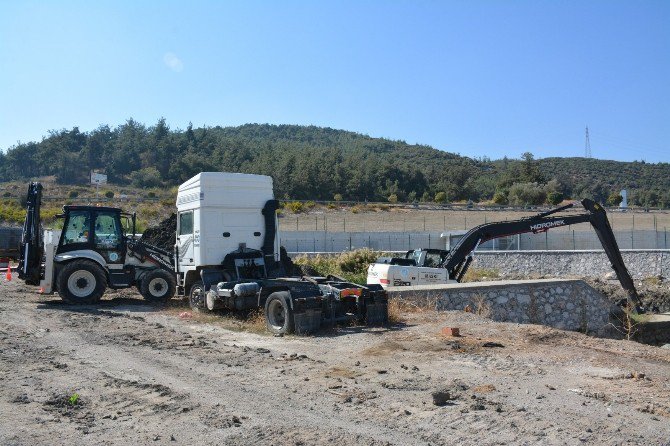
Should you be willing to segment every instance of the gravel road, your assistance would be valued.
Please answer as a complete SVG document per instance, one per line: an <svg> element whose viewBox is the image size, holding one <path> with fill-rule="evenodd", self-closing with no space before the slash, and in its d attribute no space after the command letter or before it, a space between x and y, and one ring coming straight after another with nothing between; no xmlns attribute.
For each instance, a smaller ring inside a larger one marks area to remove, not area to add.
<svg viewBox="0 0 670 446"><path fill-rule="evenodd" d="M147 305L130 291L110 293L97 307L75 307L62 304L57 296L42 297L19 282L0 282L0 445L107 444L346 445L535 444L670 444L670 350L625 341L605 340L539 326L497 323L465 312L409 313L404 324L386 329L342 327L311 337L277 337L233 329L226 319L200 316L182 320L174 308L160 309ZM442 326L459 326L462 338L448 338L439 334Z"/></svg>

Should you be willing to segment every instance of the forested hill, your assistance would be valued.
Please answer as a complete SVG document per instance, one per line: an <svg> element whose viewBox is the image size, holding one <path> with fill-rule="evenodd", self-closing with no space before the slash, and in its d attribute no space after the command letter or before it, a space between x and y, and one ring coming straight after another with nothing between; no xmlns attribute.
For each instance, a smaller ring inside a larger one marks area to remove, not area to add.
<svg viewBox="0 0 670 446"><path fill-rule="evenodd" d="M200 171L227 171L265 174L274 177L276 196L283 198L331 200L335 197L348 200L393 201L415 201L493 200L499 203L529 204L566 198L589 196L603 202L622 188L632 189L640 204L653 206L670 204L670 164L626 163L579 158L552 158L536 160L528 152L516 160L508 159L492 161L487 158L474 159L424 146L368 136L346 131L309 126L252 124L235 127L212 127L171 130L163 119L149 128L131 119L116 127L102 126L90 132L80 132L76 127L70 130L52 131L40 142L21 143L0 154L0 182L53 175L63 184L85 184L91 169L107 173L111 182L149 188L176 185Z"/></svg>

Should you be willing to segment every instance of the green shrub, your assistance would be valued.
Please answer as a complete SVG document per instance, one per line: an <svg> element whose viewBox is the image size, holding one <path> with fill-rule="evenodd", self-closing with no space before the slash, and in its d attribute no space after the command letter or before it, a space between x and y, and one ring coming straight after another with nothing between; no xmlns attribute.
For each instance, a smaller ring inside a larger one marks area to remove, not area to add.
<svg viewBox="0 0 670 446"><path fill-rule="evenodd" d="M437 203L445 203L447 200L447 194L444 192L438 192L435 196L434 201Z"/></svg>
<svg viewBox="0 0 670 446"><path fill-rule="evenodd" d="M130 175L131 182L134 186L144 188L158 187L162 185L162 179L159 171L154 167L148 167L132 172Z"/></svg>
<svg viewBox="0 0 670 446"><path fill-rule="evenodd" d="M11 193L7 191L8 192L4 192L3 194L3 197L11 197Z"/></svg>
<svg viewBox="0 0 670 446"><path fill-rule="evenodd" d="M343 197L341 194L337 193L334 196L334 200L340 202L338 201L342 201Z"/></svg>
<svg viewBox="0 0 670 446"><path fill-rule="evenodd" d="M351 212L354 214L358 214L362 209L361 206L357 205L356 205L351 208Z"/></svg>
<svg viewBox="0 0 670 446"><path fill-rule="evenodd" d="M295 201L293 202L289 202L285 203L284 208L294 213L301 213L305 211L305 205L301 202Z"/></svg>
<svg viewBox="0 0 670 446"><path fill-rule="evenodd" d="M114 197L114 192L110 190L108 190L104 192L104 195L105 197L110 199Z"/></svg>
<svg viewBox="0 0 670 446"><path fill-rule="evenodd" d="M398 202L398 196L396 194L392 194L388 197L388 201L391 203L395 203L394 204Z"/></svg>
<svg viewBox="0 0 670 446"><path fill-rule="evenodd" d="M538 205L543 203L547 200L547 195L544 186L540 185L537 183L515 183L510 188L508 199L510 204L515 205Z"/></svg>
<svg viewBox="0 0 670 446"><path fill-rule="evenodd" d="M333 203L328 203L327 206L328 209L336 209L337 207L338 206Z"/></svg>
<svg viewBox="0 0 670 446"><path fill-rule="evenodd" d="M71 190L68 195L69 198L73 198L73 199L78 197L79 196L79 192L75 190Z"/></svg>
<svg viewBox="0 0 670 446"><path fill-rule="evenodd" d="M316 203L315 202L310 200L310 201L305 202L304 205L307 209L311 209L315 207L316 205Z"/></svg>
<svg viewBox="0 0 670 446"><path fill-rule="evenodd" d="M564 198L562 193L556 191L552 191L547 194L547 202L552 205L557 205L561 202L562 202Z"/></svg>
<svg viewBox="0 0 670 446"><path fill-rule="evenodd" d="M367 269L370 263L374 263L381 253L366 249L362 249L331 256L324 256L318 255L313 257L301 256L295 258L294 263L298 265L306 265L312 268L321 275L333 274L344 278L349 281L360 284L365 284L367 280Z"/></svg>
<svg viewBox="0 0 670 446"><path fill-rule="evenodd" d="M623 198L621 194L617 192L612 192L609 196L607 200L607 204L610 206L619 206L620 204L623 200Z"/></svg>
<svg viewBox="0 0 670 446"><path fill-rule="evenodd" d="M507 197L504 192L499 191L495 193L493 197L493 202L499 205L506 205L508 202Z"/></svg>

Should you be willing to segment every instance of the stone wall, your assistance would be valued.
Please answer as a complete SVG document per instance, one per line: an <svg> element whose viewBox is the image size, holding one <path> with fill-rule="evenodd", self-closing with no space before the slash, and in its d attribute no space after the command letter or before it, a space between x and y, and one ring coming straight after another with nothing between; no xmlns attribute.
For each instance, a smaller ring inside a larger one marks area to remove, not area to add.
<svg viewBox="0 0 670 446"><path fill-rule="evenodd" d="M499 251L497 252L476 252L472 266L476 268L497 270L501 276L512 275L525 275L534 274L561 277L571 276L582 277L602 277L613 270L604 251ZM630 250L622 252L623 259L629 271L634 278L641 278L670 275L670 250Z"/></svg>
<svg viewBox="0 0 670 446"><path fill-rule="evenodd" d="M439 310L464 310L468 305L475 312L480 310L493 320L504 322L533 323L551 326L556 328L593 333L602 336L611 335L610 315L615 309L607 298L581 280L560 279L558 280L527 280L420 286L412 287L388 287L389 296L394 297L429 302Z"/></svg>

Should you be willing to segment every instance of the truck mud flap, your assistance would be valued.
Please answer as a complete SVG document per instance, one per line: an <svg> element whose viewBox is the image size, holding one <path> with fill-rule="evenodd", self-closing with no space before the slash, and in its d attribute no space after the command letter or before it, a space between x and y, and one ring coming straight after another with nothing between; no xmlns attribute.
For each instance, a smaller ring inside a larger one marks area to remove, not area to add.
<svg viewBox="0 0 670 446"><path fill-rule="evenodd" d="M388 298L383 298L378 297L373 300L368 300L366 303L365 323L369 326L377 326L384 325L388 323Z"/></svg>
<svg viewBox="0 0 670 446"><path fill-rule="evenodd" d="M294 313L294 318L295 334L307 334L315 332L319 330L321 323L321 309L306 309L302 311Z"/></svg>

